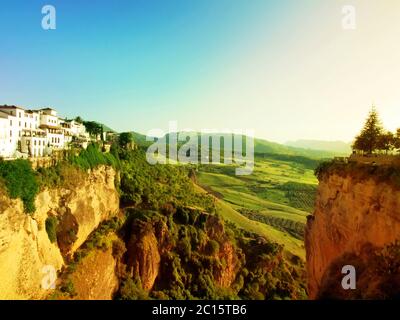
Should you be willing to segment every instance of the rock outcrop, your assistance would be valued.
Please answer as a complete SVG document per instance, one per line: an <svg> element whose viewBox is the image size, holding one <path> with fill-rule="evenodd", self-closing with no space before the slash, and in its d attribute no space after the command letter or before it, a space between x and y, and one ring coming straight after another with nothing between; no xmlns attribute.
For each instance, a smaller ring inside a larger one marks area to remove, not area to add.
<svg viewBox="0 0 400 320"><path fill-rule="evenodd" d="M138 276L140 277L143 289L147 290L151 290L159 273L160 263L161 259L158 246L158 242L153 230L148 229L140 233L138 237L132 236L128 246L129 255L128 262L128 266L133 276Z"/></svg>
<svg viewBox="0 0 400 320"><path fill-rule="evenodd" d="M238 271L238 256L232 243L226 240L221 246L218 253L218 257L219 261L223 261L224 262L221 267L216 270L214 274L215 280L218 286L225 288L229 288L235 279Z"/></svg>
<svg viewBox="0 0 400 320"><path fill-rule="evenodd" d="M64 258L74 252L86 239L91 232L103 221L109 218L118 211L119 203L119 197L114 183L116 175L115 171L109 167L102 166L84 176L78 186L74 188L64 188L46 189L39 193L35 200L36 210L32 215L25 214L22 201L9 199L4 192L0 194L0 267L0 299L40 299L46 296L49 292L41 288L47 265L53 267L56 272L64 265ZM45 226L46 220L50 215L58 218L57 235L58 244L50 242Z"/></svg>
<svg viewBox="0 0 400 320"><path fill-rule="evenodd" d="M81 262L72 276L72 280L74 284L74 289L76 294L72 299L79 300L111 300L119 285L119 281L115 271L116 271L116 261L112 254L112 250L110 247L107 251L100 250L96 250L93 252Z"/></svg>
<svg viewBox="0 0 400 320"><path fill-rule="evenodd" d="M140 221L140 218L134 220L129 230L129 238L127 242L127 270L133 278L140 277L142 288L149 292L156 287L167 287L170 280L184 275L174 273L173 268L177 268L181 271L186 268L192 272L200 266L191 265L190 256L195 253L198 256L207 257L215 262L210 270L214 280L218 287L223 288L229 288L235 280L240 267L240 254L237 249L226 234L222 220L216 216L210 215L206 213L202 213L205 223L205 227L203 235L204 239L194 248L189 249L187 246L199 240L187 238L184 234L188 235L187 230L188 226L178 225L168 227L164 221L156 218ZM214 242L216 246L212 253L208 245L210 241ZM172 253L179 257L179 263L173 260ZM181 230L177 233L173 234L177 229ZM185 281L181 279L177 281Z"/></svg>
<svg viewBox="0 0 400 320"><path fill-rule="evenodd" d="M375 297L370 288L374 283L378 286L381 280L372 267L369 267L382 249L400 239L400 189L388 180L376 179L372 171L367 174L361 174L355 169L346 173L328 172L321 175L314 215L309 217L306 229L305 243L306 247L309 297L313 299L323 297L344 298L349 297L350 291L342 290L341 281L344 276L341 272L343 265L356 265L357 277L357 289L362 291L354 298L367 296L365 291L371 292L370 297Z"/></svg>

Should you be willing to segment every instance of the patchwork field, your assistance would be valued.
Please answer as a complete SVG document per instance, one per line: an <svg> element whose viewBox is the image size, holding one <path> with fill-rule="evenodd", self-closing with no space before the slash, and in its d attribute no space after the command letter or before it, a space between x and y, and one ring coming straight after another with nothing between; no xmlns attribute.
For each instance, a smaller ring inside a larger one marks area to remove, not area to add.
<svg viewBox="0 0 400 320"><path fill-rule="evenodd" d="M255 159L254 172L248 176L235 176L234 166L221 165L201 166L197 175L198 184L218 198L217 205L219 212L225 219L234 223L244 229L258 234L284 245L287 250L296 255L304 258L304 250L303 239L306 217L312 212L316 193L317 181L313 172L313 164L298 158L287 156L282 160L275 157L259 156Z"/></svg>

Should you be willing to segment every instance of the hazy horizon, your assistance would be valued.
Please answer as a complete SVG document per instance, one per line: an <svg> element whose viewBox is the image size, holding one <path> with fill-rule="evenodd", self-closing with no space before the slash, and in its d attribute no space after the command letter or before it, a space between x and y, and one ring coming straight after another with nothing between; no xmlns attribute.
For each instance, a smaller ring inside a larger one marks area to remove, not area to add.
<svg viewBox="0 0 400 320"><path fill-rule="evenodd" d="M69 118L79 115L85 119L99 121L118 131L135 131L144 134L154 128L167 129L169 120L177 120L179 129L254 129L256 137L280 143L304 139L351 142L362 126L372 104L376 105L386 129L394 130L399 127L400 111L400 91L395 86L400 74L400 44L396 41L400 31L400 2L393 0L366 3L360 0L349 3L337 0L324 3L318 0L293 1L241 0L236 1L222 0L171 1L149 0L121 1L117 3L105 0L92 4L86 1L64 2L56 0L50 2L57 9L57 30L44 31L41 27L43 1L3 1L3 9L0 13L0 47L1 53L0 104L14 104L29 108L52 106L62 115ZM356 30L345 30L342 26L342 7L349 4L356 8Z"/></svg>

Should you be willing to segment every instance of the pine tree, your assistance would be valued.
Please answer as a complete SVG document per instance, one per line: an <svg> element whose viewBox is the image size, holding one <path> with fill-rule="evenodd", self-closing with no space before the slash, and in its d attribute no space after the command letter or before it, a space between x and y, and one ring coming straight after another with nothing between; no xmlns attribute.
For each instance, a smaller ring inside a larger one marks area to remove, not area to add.
<svg viewBox="0 0 400 320"><path fill-rule="evenodd" d="M364 126L360 134L356 139L353 145L353 149L360 150L369 154L378 149L379 149L380 142L383 131L383 128L380 121L378 113L374 107L372 107Z"/></svg>

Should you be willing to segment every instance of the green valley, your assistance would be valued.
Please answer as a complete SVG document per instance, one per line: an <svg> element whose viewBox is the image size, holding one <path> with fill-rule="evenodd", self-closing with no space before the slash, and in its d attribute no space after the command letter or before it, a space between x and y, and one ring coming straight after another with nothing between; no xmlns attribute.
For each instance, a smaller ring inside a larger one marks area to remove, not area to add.
<svg viewBox="0 0 400 320"><path fill-rule="evenodd" d="M199 167L197 175L198 184L218 199L217 211L227 220L246 230L253 232L285 246L287 250L294 254L304 258L303 233L307 215L312 212L316 193L317 181L313 172L313 163L309 163L306 158L299 162L299 157L287 155L280 156L276 155L258 155L255 159L255 165L253 173L247 176L235 176L234 166L220 165L203 165Z"/></svg>

